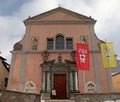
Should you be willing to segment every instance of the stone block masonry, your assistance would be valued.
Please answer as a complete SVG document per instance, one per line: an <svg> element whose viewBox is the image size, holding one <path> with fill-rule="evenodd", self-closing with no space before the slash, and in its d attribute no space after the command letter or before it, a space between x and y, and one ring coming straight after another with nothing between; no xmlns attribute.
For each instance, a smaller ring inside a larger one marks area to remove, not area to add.
<svg viewBox="0 0 120 102"><path fill-rule="evenodd" d="M61 99L47 100L41 100L41 94L27 93L12 91L4 90L0 90L0 102L105 102L105 101L109 102L113 101L112 102L116 101L114 102L120 102L120 93L88 93L80 94L82 93L78 94L75 94L75 100L67 99L59 100Z"/></svg>
<svg viewBox="0 0 120 102"><path fill-rule="evenodd" d="M75 97L75 102L106 102L104 101L109 102L120 102L120 93L87 93L85 94L76 94Z"/></svg>
<svg viewBox="0 0 120 102"><path fill-rule="evenodd" d="M40 94L26 93L21 92L9 91L5 90L1 90L0 93L0 102L40 102L41 98L40 100Z"/></svg>

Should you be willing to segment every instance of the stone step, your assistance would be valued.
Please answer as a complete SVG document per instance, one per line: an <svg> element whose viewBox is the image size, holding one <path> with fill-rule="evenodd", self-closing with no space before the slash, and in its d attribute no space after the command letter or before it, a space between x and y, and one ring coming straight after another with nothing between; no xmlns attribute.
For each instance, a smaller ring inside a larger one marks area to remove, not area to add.
<svg viewBox="0 0 120 102"><path fill-rule="evenodd" d="M41 102L75 102L75 100L71 100L65 99L62 100L58 99L53 99L51 100L41 100Z"/></svg>

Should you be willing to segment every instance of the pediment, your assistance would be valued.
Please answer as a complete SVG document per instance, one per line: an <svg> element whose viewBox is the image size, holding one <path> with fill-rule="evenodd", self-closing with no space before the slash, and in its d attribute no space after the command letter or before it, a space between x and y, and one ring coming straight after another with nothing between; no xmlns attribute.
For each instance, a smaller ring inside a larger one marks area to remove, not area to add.
<svg viewBox="0 0 120 102"><path fill-rule="evenodd" d="M42 21L49 20L91 20L89 21L93 20L93 21L95 20L90 17L85 16L72 11L59 7L57 8L44 13L38 15L27 19L28 20L38 21L36 20L40 21L44 20Z"/></svg>

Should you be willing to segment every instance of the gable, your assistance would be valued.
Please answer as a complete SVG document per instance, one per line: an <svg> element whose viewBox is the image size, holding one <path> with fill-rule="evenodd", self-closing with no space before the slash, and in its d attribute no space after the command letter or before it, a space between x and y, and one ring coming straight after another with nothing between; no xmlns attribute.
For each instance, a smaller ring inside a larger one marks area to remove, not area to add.
<svg viewBox="0 0 120 102"><path fill-rule="evenodd" d="M44 20L42 21L47 20L83 20L92 21L96 21L90 17L85 16L72 11L59 7L57 8L44 13L38 15L27 19L27 20L31 21L35 21L39 20L37 21Z"/></svg>
<svg viewBox="0 0 120 102"><path fill-rule="evenodd" d="M50 15L48 15L39 19L38 17L38 20L54 20L52 19L57 20L78 20L78 18L68 14L66 14L63 12L56 12Z"/></svg>

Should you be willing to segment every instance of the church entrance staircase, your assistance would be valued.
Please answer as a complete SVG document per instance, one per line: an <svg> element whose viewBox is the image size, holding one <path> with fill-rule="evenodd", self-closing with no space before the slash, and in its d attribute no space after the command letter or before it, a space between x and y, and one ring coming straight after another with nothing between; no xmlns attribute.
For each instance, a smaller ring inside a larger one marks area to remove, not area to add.
<svg viewBox="0 0 120 102"><path fill-rule="evenodd" d="M52 100L41 100L41 102L75 102L75 100L65 99L59 100L61 99L56 99Z"/></svg>

